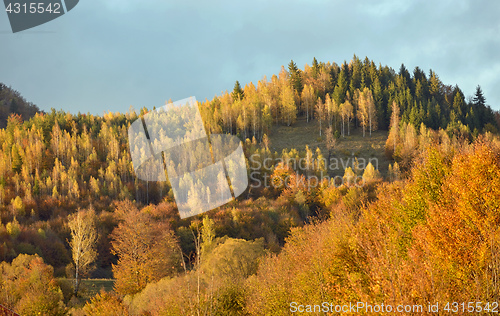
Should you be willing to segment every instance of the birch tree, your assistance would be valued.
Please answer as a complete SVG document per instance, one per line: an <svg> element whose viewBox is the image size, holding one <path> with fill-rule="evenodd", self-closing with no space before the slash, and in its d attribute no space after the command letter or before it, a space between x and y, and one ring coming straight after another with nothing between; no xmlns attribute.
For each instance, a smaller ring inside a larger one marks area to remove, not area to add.
<svg viewBox="0 0 500 316"><path fill-rule="evenodd" d="M350 101L348 100L346 100L341 106L342 125L343 125L342 129L342 133L343 137L345 137L344 126L344 121L348 121L347 122L348 135L350 135L350 129L349 125L353 115L353 107Z"/></svg>
<svg viewBox="0 0 500 316"><path fill-rule="evenodd" d="M368 112L364 92L365 91L361 92L357 89L355 93L355 98L357 105L357 117L362 127L363 133L363 137L365 137L365 134L366 128L368 124Z"/></svg>
<svg viewBox="0 0 500 316"><path fill-rule="evenodd" d="M388 155L392 157L392 155L396 152L396 148L398 141L399 135L400 109L398 104L394 101L393 100L392 107L392 111L390 123L390 128L388 138L386 142L385 148Z"/></svg>
<svg viewBox="0 0 500 316"><path fill-rule="evenodd" d="M306 115L306 121L309 122L310 114L312 111L314 104L314 90L312 86L306 84L303 89L301 97L302 101L302 104L305 109Z"/></svg>
<svg viewBox="0 0 500 316"><path fill-rule="evenodd" d="M369 132L370 136L372 131L377 129L377 124L376 109L374 99L371 90L365 87L361 93L362 98L364 105L365 112L366 118L366 124L369 128Z"/></svg>
<svg viewBox="0 0 500 316"><path fill-rule="evenodd" d="M281 92L280 98L283 111L283 121L287 120L286 121L286 125L289 126L294 123L295 123L297 116L297 109L295 103L294 97L293 90L287 83L283 88Z"/></svg>
<svg viewBox="0 0 500 316"><path fill-rule="evenodd" d="M319 135L321 138L322 134L322 124L324 121L326 116L325 106L320 97L318 97L318 102L317 100L315 111L316 109L316 116L319 122Z"/></svg>
<svg viewBox="0 0 500 316"><path fill-rule="evenodd" d="M71 240L69 243L71 248L73 261L75 266L74 295L77 296L81 277L85 275L92 270L92 265L97 257L96 247L98 234L96 226L97 218L94 210L92 207L87 210L81 210L69 216L69 220L68 225L71 231Z"/></svg>

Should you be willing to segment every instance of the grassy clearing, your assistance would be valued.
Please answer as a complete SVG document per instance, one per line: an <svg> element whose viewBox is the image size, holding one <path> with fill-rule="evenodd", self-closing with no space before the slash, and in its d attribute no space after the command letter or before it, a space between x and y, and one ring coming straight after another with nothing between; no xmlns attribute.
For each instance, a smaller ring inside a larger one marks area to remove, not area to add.
<svg viewBox="0 0 500 316"><path fill-rule="evenodd" d="M355 129L351 129L350 136L340 137L335 148L332 153L332 158L336 158L339 163L339 167L342 168L342 163L351 165L352 160L356 157L359 159L364 158L367 164L370 158L373 164L378 160L378 168L382 175L386 175L388 170L388 166L391 161L387 159L384 152L384 148L388 133L387 131L374 131L370 137L366 131L366 136L363 137L361 128ZM319 137L319 124L317 120L310 121L309 124L304 118L300 118L294 126L274 126L270 138L270 149L280 154L284 148L288 150L294 148L303 151L307 144L313 150L319 147L325 157L328 158L328 152L324 142L325 137ZM343 174L344 169L332 172L332 175Z"/></svg>
<svg viewBox="0 0 500 316"><path fill-rule="evenodd" d="M97 294L103 289L104 291L109 292L113 290L115 279L85 279L81 280L79 292L78 296L80 301L84 304ZM61 278L57 280L63 292L65 300L68 301L73 295L73 285L74 279Z"/></svg>

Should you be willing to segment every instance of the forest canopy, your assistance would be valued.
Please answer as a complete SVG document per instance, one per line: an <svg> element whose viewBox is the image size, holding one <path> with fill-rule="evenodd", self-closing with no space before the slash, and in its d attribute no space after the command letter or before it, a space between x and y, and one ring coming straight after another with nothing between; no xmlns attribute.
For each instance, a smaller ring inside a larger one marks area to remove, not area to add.
<svg viewBox="0 0 500 316"><path fill-rule="evenodd" d="M135 178L128 140L129 125L152 110L145 107L125 113L105 113L101 116L60 111L42 112L17 92L0 83L0 121L5 120L0 136L0 284L7 308L30 313L29 301L47 299L47 314L108 315L112 311L120 315L253 315L286 314L291 298L301 298L315 304L324 300L343 302L356 299L378 302L422 303L431 300L463 300L473 293L484 301L498 298L497 224L499 167L499 113L491 109L479 85L470 98L456 85L445 85L434 71L393 69L356 56L348 63L313 62L301 69L292 61L276 75L242 85L237 80L232 90L198 103L206 132L237 135L243 142L249 169L260 172L255 178L249 174L250 186L239 198L203 215L180 219L169 182L148 182ZM84 298L89 292L79 278L108 278L112 288ZM277 150L273 143L285 134L292 139L307 139L304 147L287 143ZM347 156L350 163L334 174L325 162ZM22 298L19 288L45 289ZM264 177L286 186L262 185ZM320 177L325 175L337 175L342 183ZM381 158L385 164L374 164L369 158ZM37 284L31 277L32 273L42 275ZM302 169L291 162L304 161ZM365 152L367 164L360 166Z"/></svg>

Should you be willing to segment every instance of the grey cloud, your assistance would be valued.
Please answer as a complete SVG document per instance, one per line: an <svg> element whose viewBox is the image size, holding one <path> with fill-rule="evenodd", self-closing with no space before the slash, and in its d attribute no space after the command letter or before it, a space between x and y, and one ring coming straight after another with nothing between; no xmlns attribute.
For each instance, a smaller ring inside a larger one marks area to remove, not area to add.
<svg viewBox="0 0 500 316"><path fill-rule="evenodd" d="M126 111L131 104L134 108L160 106L169 98L175 100L194 95L201 101L225 90L231 90L235 80L245 83L276 73L292 59L301 67L316 57L320 60L340 63L351 58L354 53L363 59L366 55L377 63L387 64L396 69L403 63L411 70L417 66L427 71L432 67L446 84L458 83L467 95L473 93L477 83L482 86L489 104L500 109L500 93L497 88L499 64L497 53L500 47L498 14L499 4L494 1L455 1L433 2L425 0L406 2L387 0L375 4L371 1L263 1L244 2L219 0L211 2L191 1L124 1L100 2L96 0L86 0L64 17L38 28L39 31L54 31L55 33L28 33L18 36L5 32L0 34L7 48L0 51L1 81L10 84L44 109L54 107L76 112L102 113L103 109L114 111ZM0 28L6 24L0 19Z"/></svg>

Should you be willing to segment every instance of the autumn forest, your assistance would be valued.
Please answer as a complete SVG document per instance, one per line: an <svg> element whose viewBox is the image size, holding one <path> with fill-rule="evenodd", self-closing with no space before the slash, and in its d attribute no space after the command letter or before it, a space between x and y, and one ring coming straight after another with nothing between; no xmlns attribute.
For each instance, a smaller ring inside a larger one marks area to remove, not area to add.
<svg viewBox="0 0 500 316"><path fill-rule="evenodd" d="M271 77L243 84L237 81L232 89L198 104L207 134L234 134L243 142L250 186L238 198L214 210L181 220L170 183L139 180L135 175L128 142L128 127L154 108L129 109L126 113L74 114L60 110L44 112L6 84L0 84L0 306L22 315L289 315L292 303L310 305L356 303L426 305L430 302L497 302L500 295L500 113L491 109L479 84L469 97L456 85L444 84L433 70L408 69L403 65L397 70L354 55L351 61L339 64L314 60L301 69L292 61ZM316 314L338 314L317 310Z"/></svg>

